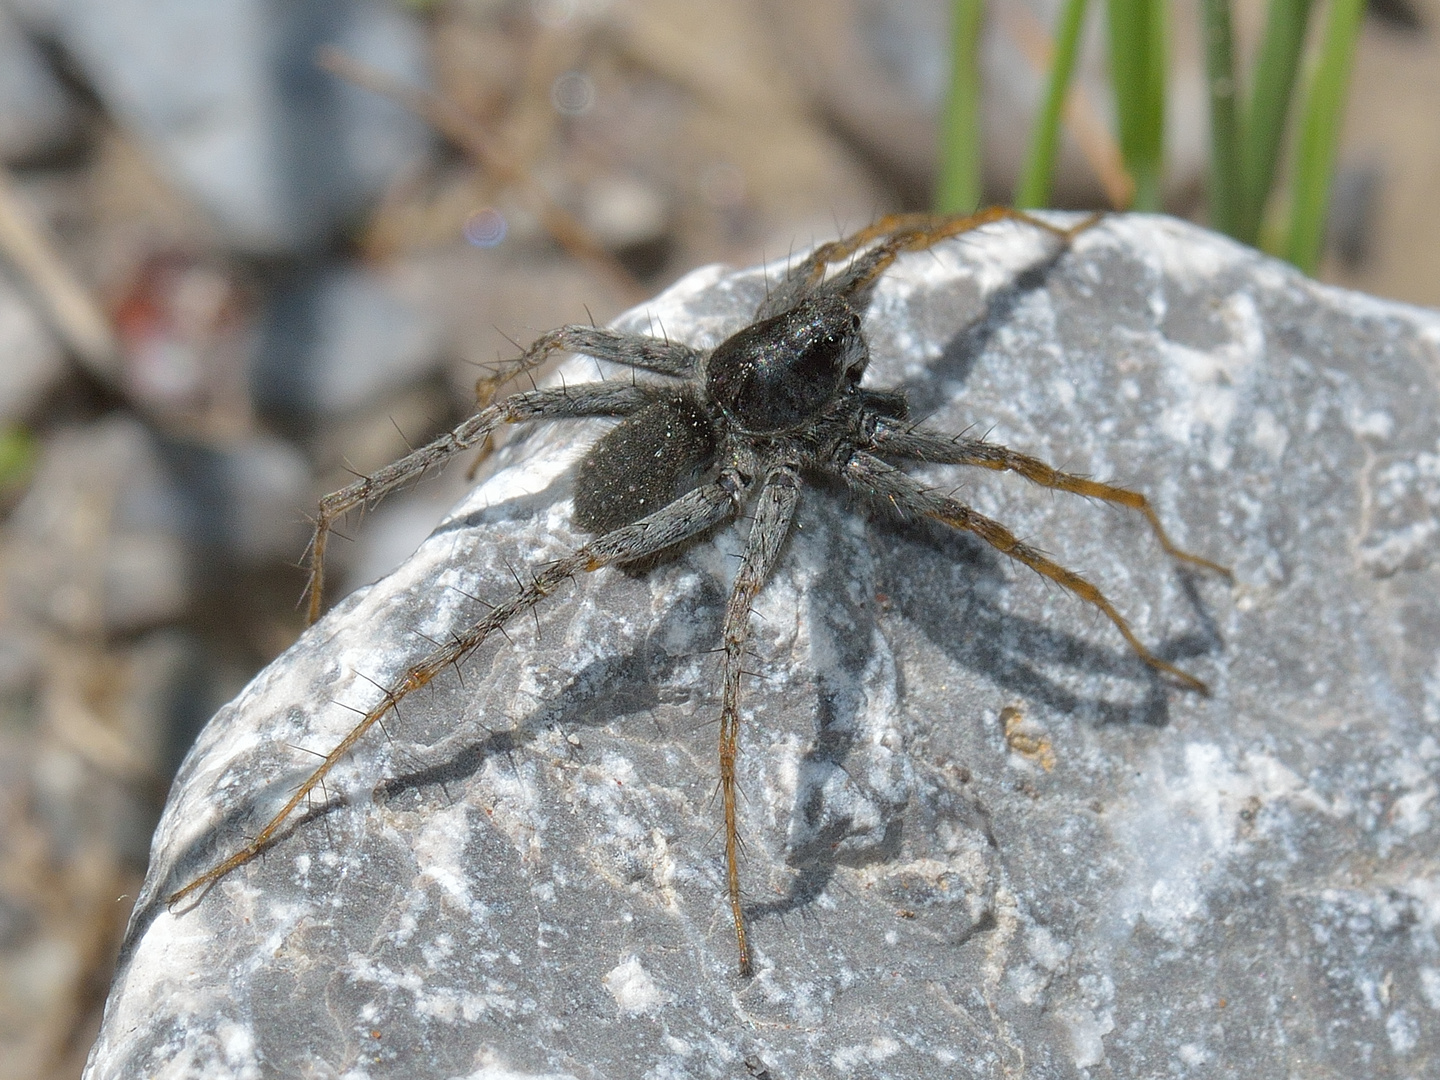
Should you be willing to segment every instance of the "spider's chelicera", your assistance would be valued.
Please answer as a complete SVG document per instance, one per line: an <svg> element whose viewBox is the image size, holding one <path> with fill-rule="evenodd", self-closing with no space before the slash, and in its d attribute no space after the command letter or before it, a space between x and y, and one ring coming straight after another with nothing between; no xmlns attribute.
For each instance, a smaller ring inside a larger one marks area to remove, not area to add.
<svg viewBox="0 0 1440 1080"><path fill-rule="evenodd" d="M862 317L875 283L898 256L1002 219L1020 220L1068 242L1095 218L1067 230L1018 211L995 209L961 219L898 214L814 251L773 288L750 323L709 352L671 341L585 326L566 326L543 335L520 358L530 368L557 352L577 352L662 377L653 381L613 381L517 393L484 409L426 447L322 500L311 551L310 618L319 616L326 542L334 520L358 505L372 502L457 453L480 445L503 423L610 416L620 421L588 451L575 477L574 522L595 538L568 556L538 569L515 593L405 671L249 844L170 896L172 905L257 856L333 767L397 702L473 652L488 636L579 572L651 560L752 510L753 520L724 613L719 753L728 889L742 974L751 969L740 887L735 775L740 731L739 693L752 603L777 563L807 477L831 477L870 502L970 532L1104 612L1141 660L1181 686L1204 693L1204 683L1148 651L1107 598L1091 583L1017 539L1006 527L907 475L899 462L949 463L1016 472L1036 484L1128 506L1144 514L1163 549L1178 559L1224 574L1226 569L1174 546L1144 495L1057 470L1037 459L979 439L952 437L909 421L904 392L861 387L869 355Z"/></svg>

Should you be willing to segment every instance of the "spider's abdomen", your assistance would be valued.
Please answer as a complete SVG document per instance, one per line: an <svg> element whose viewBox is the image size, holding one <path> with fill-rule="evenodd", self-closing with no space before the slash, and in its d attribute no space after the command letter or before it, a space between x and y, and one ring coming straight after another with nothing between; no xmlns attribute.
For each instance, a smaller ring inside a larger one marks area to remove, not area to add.
<svg viewBox="0 0 1440 1080"><path fill-rule="evenodd" d="M631 523L663 507L686 491L715 455L716 445L713 427L697 402L686 396L678 395L653 402L619 423L594 444L579 465L573 497L574 522L582 530L598 535Z"/></svg>
<svg viewBox="0 0 1440 1080"><path fill-rule="evenodd" d="M858 314L839 296L823 296L803 302L787 311L747 327L720 344L711 354L705 371L708 396L744 431L755 434L777 434L797 429L817 416L848 382L857 382L869 355Z"/></svg>

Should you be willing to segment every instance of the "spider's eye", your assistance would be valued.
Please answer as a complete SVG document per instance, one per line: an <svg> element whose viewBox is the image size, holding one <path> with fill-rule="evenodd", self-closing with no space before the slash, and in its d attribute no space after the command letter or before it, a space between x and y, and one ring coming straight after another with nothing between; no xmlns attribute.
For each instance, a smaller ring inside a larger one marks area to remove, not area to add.
<svg viewBox="0 0 1440 1080"><path fill-rule="evenodd" d="M842 298L829 296L803 302L791 310L744 328L716 348L707 365L707 392L713 401L750 433L775 434L793 430L817 416L845 385L847 375L863 370L868 351L856 314Z"/></svg>

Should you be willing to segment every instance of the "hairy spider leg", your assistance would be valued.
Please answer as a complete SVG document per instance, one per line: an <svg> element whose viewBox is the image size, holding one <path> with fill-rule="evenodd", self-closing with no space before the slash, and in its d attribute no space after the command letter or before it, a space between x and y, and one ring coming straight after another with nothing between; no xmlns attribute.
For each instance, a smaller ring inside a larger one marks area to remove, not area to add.
<svg viewBox="0 0 1440 1080"><path fill-rule="evenodd" d="M1070 228L1061 228L1036 217L1008 208L996 207L969 218L934 218L912 229L899 230L857 257L846 271L823 288L848 296L864 295L901 254L927 249L942 241L1002 220L1015 220L1040 228L1060 238L1066 249L1075 236L1097 224L1104 214L1092 214Z"/></svg>
<svg viewBox="0 0 1440 1080"><path fill-rule="evenodd" d="M783 311L819 289L829 267L869 247L839 279L824 288L847 297L863 292L903 253L927 249L944 240L1005 220L1025 223L1055 235L1068 244L1075 236L1099 222L1105 215L1096 212L1067 229L1020 210L996 206L965 216L940 216L924 213L890 214L851 235L819 246L788 274L757 313L757 319Z"/></svg>
<svg viewBox="0 0 1440 1080"><path fill-rule="evenodd" d="M309 578L306 589L307 624L313 624L319 617L323 600L323 565L329 534L336 519L358 505L371 503L458 453L483 445L498 425L534 420L591 417L617 417L629 415L651 401L649 396L617 394L614 387L603 383L556 390L521 392L477 412L449 432L391 464L320 500L309 552ZM686 378L698 371L701 352L681 343L577 324L554 329L538 337L512 365L508 365L501 381L541 366L554 352L577 352L663 375Z"/></svg>
<svg viewBox="0 0 1440 1080"><path fill-rule="evenodd" d="M881 418L872 438L870 450L883 457L943 464L955 464L979 467L997 471L1012 471L1040 486L1103 500L1138 511L1145 517L1162 548L1172 557L1230 578L1229 568L1180 548L1171 541L1148 498L1141 493L1059 470L1038 459L983 440L950 437L915 426L900 426Z"/></svg>
<svg viewBox="0 0 1440 1080"><path fill-rule="evenodd" d="M246 846L167 897L167 904L174 905L252 860L270 845L280 828L342 758L346 756L377 722L406 696L429 683L441 671L464 660L489 637L517 615L532 608L575 573L650 557L733 519L743 505L746 482L737 475L723 473L718 480L695 489L645 518L607 533L560 560L541 569L513 595L490 609L485 616L407 669L402 676L384 688L382 696L298 788L288 801Z"/></svg>
<svg viewBox="0 0 1440 1080"><path fill-rule="evenodd" d="M1137 655L1151 667L1173 677L1187 687L1208 696L1210 691L1204 682L1154 655L1139 641L1125 620L1097 587L1078 574L1065 568L1023 542L1002 525L955 500L928 490L903 471L868 453L858 452L845 467L844 478L851 488L862 494L889 504L902 513L929 517L952 527L973 533L1005 555L1029 567L1097 608L1111 620Z"/></svg>
<svg viewBox="0 0 1440 1080"><path fill-rule="evenodd" d="M748 636L753 600L768 579L776 563L798 506L801 482L796 466L787 464L770 469L758 498L753 524L747 538L743 558L728 599L723 626L724 668L719 742L720 788L723 802L728 893L737 941L740 974L747 977L752 971L741 899L739 864L740 844L737 819L736 763L738 755L740 719L739 693L743 659Z"/></svg>
<svg viewBox="0 0 1440 1080"><path fill-rule="evenodd" d="M499 425L538 420L628 416L654 401L655 388L617 382L599 382L570 387L518 392L470 417L450 431L398 460L321 499L309 550L307 596L307 624L313 624L319 616L322 604L326 542L336 520L358 505L371 504L457 454L480 444Z"/></svg>
<svg viewBox="0 0 1440 1080"><path fill-rule="evenodd" d="M573 323L544 333L527 348L519 363L528 368L536 367L555 352L571 352L668 376L691 377L698 372L702 353L690 346L665 339Z"/></svg>

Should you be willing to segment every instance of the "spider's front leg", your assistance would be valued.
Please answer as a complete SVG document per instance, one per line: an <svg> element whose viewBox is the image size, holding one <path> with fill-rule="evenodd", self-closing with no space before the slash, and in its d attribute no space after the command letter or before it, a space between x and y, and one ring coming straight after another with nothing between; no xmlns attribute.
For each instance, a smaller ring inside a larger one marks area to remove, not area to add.
<svg viewBox="0 0 1440 1080"><path fill-rule="evenodd" d="M955 500L926 489L906 473L868 453L861 452L854 455L844 469L843 476L848 485L860 494L889 504L901 513L927 517L974 534L1007 556L1029 567L1097 608L1110 619L1136 654L1149 666L1172 677L1188 688L1208 696L1210 690L1203 681L1151 653L1138 639L1127 622L1098 588L1080 575L1063 567L1020 540L1004 526Z"/></svg>
<svg viewBox="0 0 1440 1080"><path fill-rule="evenodd" d="M323 599L324 561L328 539L335 520L360 504L369 504L461 452L483 445L499 425L535 420L628 416L654 399L643 387L604 382L576 387L520 392L479 411L452 430L395 462L321 499L308 558L307 624L313 624L319 616ZM688 378L697 372L702 353L682 343L585 325L567 325L541 335L504 374L505 379L536 369L556 352L575 352L662 375Z"/></svg>
<svg viewBox="0 0 1440 1080"><path fill-rule="evenodd" d="M971 215L943 216L924 213L891 214L846 237L820 246L788 274L757 313L763 317L783 311L820 288L829 267L854 256L856 261L836 278L824 287L848 297L863 295L902 253L928 249L938 243L1001 221L1017 221L1052 234L1068 245L1074 237L1102 220L1103 213L1095 213L1066 229L1021 210L996 205Z"/></svg>
<svg viewBox="0 0 1440 1080"><path fill-rule="evenodd" d="M719 744L720 784L724 814L727 885L737 941L740 975L750 975L751 964L741 900L739 869L740 845L737 820L736 764L739 741L739 688L753 600L772 572L794 517L799 499L801 483L796 467L786 464L773 467L766 476L742 559L726 607L723 632L724 665Z"/></svg>
<svg viewBox="0 0 1440 1080"><path fill-rule="evenodd" d="M173 906L254 859L274 841L277 832L334 768L386 714L405 697L429 683L445 668L460 664L491 635L524 611L528 611L576 573L649 558L732 520L743 504L747 482L724 472L719 479L691 491L647 517L615 529L536 573L532 579L507 599L489 608L484 616L412 666L384 688L381 697L297 789L290 798L247 845L168 896L167 903Z"/></svg>
<svg viewBox="0 0 1440 1080"><path fill-rule="evenodd" d="M355 507L374 502L461 452L481 444L499 425L536 420L629 416L654 400L654 390L641 385L602 382L571 387L519 392L465 420L456 428L389 465L320 500L308 558L307 623L315 622L321 611L327 541L336 520Z"/></svg>
<svg viewBox="0 0 1440 1080"><path fill-rule="evenodd" d="M571 324L547 332L535 340L517 360L480 379L476 386L476 398L481 407L487 406L498 387L520 375L538 370L553 354L567 352L583 355L658 374L681 378L693 377L698 371L702 353L680 342L580 324ZM472 445L482 449L467 472L467 480L472 480L484 460L486 435L475 438Z"/></svg>

